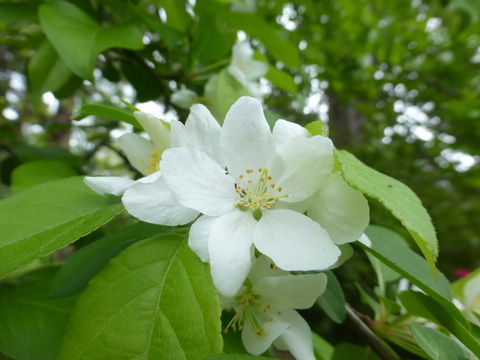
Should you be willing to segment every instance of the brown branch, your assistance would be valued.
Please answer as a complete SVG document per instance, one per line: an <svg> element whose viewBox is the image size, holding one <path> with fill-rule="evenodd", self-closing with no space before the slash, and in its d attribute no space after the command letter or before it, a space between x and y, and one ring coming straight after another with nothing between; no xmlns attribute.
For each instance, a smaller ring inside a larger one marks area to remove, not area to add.
<svg viewBox="0 0 480 360"><path fill-rule="evenodd" d="M388 360L400 360L399 356L367 326L365 322L360 318L364 318L368 322L372 321L364 315L359 313L347 303L346 308L347 314L349 319L358 331L368 343L375 352L379 355L381 359Z"/></svg>

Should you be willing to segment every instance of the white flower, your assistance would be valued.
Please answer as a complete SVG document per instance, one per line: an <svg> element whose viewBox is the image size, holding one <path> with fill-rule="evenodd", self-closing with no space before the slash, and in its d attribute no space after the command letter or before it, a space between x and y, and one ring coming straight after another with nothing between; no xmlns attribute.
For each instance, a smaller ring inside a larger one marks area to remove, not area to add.
<svg viewBox="0 0 480 360"><path fill-rule="evenodd" d="M244 86L245 86L252 96L259 98L261 97L260 84L256 81L266 74L268 70L268 65L261 61L255 60L253 58L253 50L248 42L244 41L239 41L233 46L231 62L227 69L230 74Z"/></svg>
<svg viewBox="0 0 480 360"><path fill-rule="evenodd" d="M84 178L85 183L93 190L100 194L109 194L122 197L122 201L133 197L138 201L142 201L142 216L145 221L156 222L160 221L165 225L179 225L191 222L198 216L198 212L185 208L176 202L168 190L164 187L157 188L163 181L159 168L159 163L162 152L171 146L170 133L170 124L143 112L134 112L135 116L149 136L151 141L137 134L125 134L118 139L117 143L134 167L145 176L136 181L128 178L112 176L88 177ZM137 195L149 182L157 189L154 203L147 198ZM157 215L156 211L161 211L161 216ZM153 207L155 212L148 211Z"/></svg>
<svg viewBox="0 0 480 360"><path fill-rule="evenodd" d="M200 213L194 209L187 208L178 203L173 197L170 191L166 185L163 176L159 176L155 181L144 181L140 180L126 191L122 199L123 204L128 212L142 221L159 224L173 226L186 224L193 221ZM188 146L204 152L213 158L219 158L218 138L220 135L220 126L204 105L197 104L192 106L190 114L188 117L185 125L176 120L172 120L170 124L171 128L171 147L184 147ZM211 139L218 139L215 141L211 141Z"/></svg>
<svg viewBox="0 0 480 360"><path fill-rule="evenodd" d="M262 255L255 263L245 285L235 297L222 299L225 308L233 308L236 313L225 329L226 333L230 328L235 331L242 331L242 341L247 351L252 354L259 355L266 351L273 343L277 348L290 351L299 360L315 360L310 328L304 319L293 309L306 309L311 307L317 299L325 290L327 279L324 274L291 275L287 272L275 268L269 259Z"/></svg>
<svg viewBox="0 0 480 360"><path fill-rule="evenodd" d="M368 203L363 194L349 186L338 173L333 172L325 178L317 191L309 199L303 206L309 217L319 223L328 233L335 244L344 244L366 238L367 242L369 240L363 232L369 223L369 208ZM309 132L304 128L297 124L282 120L278 120L273 131L277 144L283 144L292 139L299 136L306 137L310 136Z"/></svg>
<svg viewBox="0 0 480 360"><path fill-rule="evenodd" d="M328 268L336 262L340 254L338 247L334 245L327 231L316 222L305 216L302 202L314 194L331 175L333 162L333 146L330 140L320 136L307 137L297 136L276 144L275 133L282 133L281 126L271 133L258 100L244 96L230 108L222 129L205 107L197 104L184 128L172 122L172 142L185 144L189 129L197 129L197 138L186 147L172 148L164 151L161 162L162 175L161 183L142 184L142 193L137 193L139 200L133 198L123 202L130 213L142 220L151 221L142 216L141 212L143 200L154 201L156 191L166 184L175 199L184 207L205 214L192 225L189 237L189 245L203 261L210 262L213 280L218 290L227 297L236 293L245 279L251 266L253 246L271 258L283 270L320 270ZM149 211L160 215L165 209L154 210L153 204ZM134 201L135 207L128 203Z"/></svg>
<svg viewBox="0 0 480 360"><path fill-rule="evenodd" d="M188 109L194 104L199 102L199 96L193 91L183 86L181 89L171 95L171 102L176 105L182 108Z"/></svg>

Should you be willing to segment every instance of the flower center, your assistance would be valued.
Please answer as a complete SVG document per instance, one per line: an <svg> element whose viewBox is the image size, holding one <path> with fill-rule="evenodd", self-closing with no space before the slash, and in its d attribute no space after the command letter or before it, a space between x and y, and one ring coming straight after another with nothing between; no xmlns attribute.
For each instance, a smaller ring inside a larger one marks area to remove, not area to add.
<svg viewBox="0 0 480 360"><path fill-rule="evenodd" d="M268 173L268 169L260 168L256 170L252 169L246 169L245 172L238 176L238 183L235 184L235 190L239 197L238 201L234 205L244 211L249 210L256 212L260 211L263 209L271 209L275 203L279 202L281 198L287 198L288 194L282 194L283 188L275 184L272 178Z"/></svg>
<svg viewBox="0 0 480 360"><path fill-rule="evenodd" d="M258 336L262 336L266 333L263 324L266 322L273 322L275 317L271 316L274 311L271 305L262 302L260 297L249 290L247 290L243 293L235 298L236 302L235 308L236 312L234 316L226 326L223 333L227 333L230 328L234 331L242 331L247 321ZM276 314L281 315L283 311L276 311Z"/></svg>
<svg viewBox="0 0 480 360"><path fill-rule="evenodd" d="M154 148L156 149L152 150L150 156L146 165L142 170L143 174L149 175L154 173L159 170L159 165L160 157L163 151L163 149L159 148Z"/></svg>

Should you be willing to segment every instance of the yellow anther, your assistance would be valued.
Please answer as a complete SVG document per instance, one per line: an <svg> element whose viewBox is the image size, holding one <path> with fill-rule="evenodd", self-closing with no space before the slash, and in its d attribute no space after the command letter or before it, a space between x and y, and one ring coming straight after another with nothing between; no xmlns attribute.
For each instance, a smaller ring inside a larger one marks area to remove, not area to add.
<svg viewBox="0 0 480 360"><path fill-rule="evenodd" d="M278 187L277 190L279 192L280 192L284 189L282 187Z"/></svg>
<svg viewBox="0 0 480 360"><path fill-rule="evenodd" d="M244 175L242 174L238 177L241 179L245 178L244 177Z"/></svg>
<svg viewBox="0 0 480 360"><path fill-rule="evenodd" d="M254 181L251 180L248 180L247 183L250 184Z"/></svg>
<svg viewBox="0 0 480 360"><path fill-rule="evenodd" d="M272 180L272 177L270 176L266 177L269 179L267 180Z"/></svg>
<svg viewBox="0 0 480 360"><path fill-rule="evenodd" d="M272 183L270 186L272 189L275 188L275 184Z"/></svg>
<svg viewBox="0 0 480 360"><path fill-rule="evenodd" d="M262 168L258 168L258 172L262 172L263 169Z"/></svg>
<svg viewBox="0 0 480 360"><path fill-rule="evenodd" d="M246 172L248 174L250 174L255 170L251 169L247 169Z"/></svg>

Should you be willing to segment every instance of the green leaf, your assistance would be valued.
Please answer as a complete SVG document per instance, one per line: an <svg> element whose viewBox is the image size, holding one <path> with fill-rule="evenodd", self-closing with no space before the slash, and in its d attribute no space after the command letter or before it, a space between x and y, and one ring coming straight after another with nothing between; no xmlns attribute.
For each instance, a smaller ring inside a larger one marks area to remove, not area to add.
<svg viewBox="0 0 480 360"><path fill-rule="evenodd" d="M429 215L419 199L412 190L402 183L367 166L346 151L336 151L336 157L341 166L342 173L345 180L349 185L383 204L394 216L398 218L405 227L410 233L435 272L435 262L438 255L438 243L433 225Z"/></svg>
<svg viewBox="0 0 480 360"><path fill-rule="evenodd" d="M311 134L315 136L315 135L328 136L328 133L327 128L324 122L317 120L318 121L313 121L307 124L305 127Z"/></svg>
<svg viewBox="0 0 480 360"><path fill-rule="evenodd" d="M463 302L466 300L465 297L465 286L472 280L480 276L480 268L478 268L466 276L463 277L452 283L451 286L453 296Z"/></svg>
<svg viewBox="0 0 480 360"><path fill-rule="evenodd" d="M480 342L478 342L469 330L468 323L467 326L459 321L450 313L450 309L437 302L433 299L422 293L413 291L406 291L399 294L399 297L403 305L411 315L422 317L444 327L454 335L477 356L480 356Z"/></svg>
<svg viewBox="0 0 480 360"><path fill-rule="evenodd" d="M55 268L45 268L25 275L39 278L38 281L30 282L9 290L3 291L0 297L0 339L0 350L9 356L17 360L48 360L55 359L64 333L66 323L75 300L74 298L52 299L48 298L48 291Z"/></svg>
<svg viewBox="0 0 480 360"><path fill-rule="evenodd" d="M210 110L217 120L221 123L223 123L226 114L229 109L238 98L242 96L247 96L251 95L248 90L229 74L226 70L222 70L219 74L211 78L205 88L205 96Z"/></svg>
<svg viewBox="0 0 480 360"><path fill-rule="evenodd" d="M40 23L47 37L53 45L64 62L74 73L83 78L93 80L92 73L95 59L98 54L109 48L118 47L136 50L143 48L142 35L135 26L128 25L114 26L106 28L101 26L81 10L71 3L63 1L43 3L39 8L39 15Z"/></svg>
<svg viewBox="0 0 480 360"><path fill-rule="evenodd" d="M192 20L191 17L187 11L185 6L184 1L174 0L162 0L160 1L156 1L159 5L163 7L167 14L167 19L166 24L172 28L178 31L182 32L186 32Z"/></svg>
<svg viewBox="0 0 480 360"><path fill-rule="evenodd" d="M328 280L326 289L324 293L317 299L317 303L322 309L333 321L337 323L341 323L344 321L346 314L345 302L345 298L341 287L333 272L329 271L325 271Z"/></svg>
<svg viewBox="0 0 480 360"><path fill-rule="evenodd" d="M141 102L152 100L158 98L164 91L158 81L155 70L151 69L147 66L143 66L137 62L128 59L121 62L121 69L123 74L136 90L136 99Z"/></svg>
<svg viewBox="0 0 480 360"><path fill-rule="evenodd" d="M7 199L0 201L0 260L0 277L4 276L10 272L29 263L39 257L45 256L71 243L107 222L122 211L123 207L117 198L100 196L88 188L81 177L72 177L39 185L19 193Z"/></svg>
<svg viewBox="0 0 480 360"><path fill-rule="evenodd" d="M468 360L469 358L459 344L451 338L432 328L422 326L415 324L413 324L409 327L416 341L431 359L436 360Z"/></svg>
<svg viewBox="0 0 480 360"><path fill-rule="evenodd" d="M46 92L50 91L54 92L62 88L69 82L73 75L73 74L60 58L54 48L48 41L44 41L32 58L30 60L28 64L28 76L30 91L32 95L32 100L35 106L39 105L42 95Z"/></svg>
<svg viewBox="0 0 480 360"><path fill-rule="evenodd" d="M109 261L127 247L139 241L161 233L169 232L173 228L144 223L137 223L122 228L112 232L88 245L83 247L67 258L64 264L57 273L54 280L50 294L51 296L56 297L68 296L81 291L85 288L90 280L102 269L106 266Z"/></svg>
<svg viewBox="0 0 480 360"><path fill-rule="evenodd" d="M275 28L260 17L249 13L232 12L223 12L220 14L221 18L227 26L237 30L242 30L252 37L260 40L267 50L273 57L282 62L287 66L295 68L299 68L301 66L301 62L298 50L294 45L279 35Z"/></svg>
<svg viewBox="0 0 480 360"><path fill-rule="evenodd" d="M298 88L292 76L284 71L279 70L272 66L270 66L268 71L265 77L271 82L281 89L294 94L298 94Z"/></svg>
<svg viewBox="0 0 480 360"><path fill-rule="evenodd" d="M242 354L219 354L217 355L213 355L205 357L203 360L272 360L272 358L267 357L250 355Z"/></svg>
<svg viewBox="0 0 480 360"><path fill-rule="evenodd" d="M37 185L50 181L78 175L78 172L65 162L57 160L38 160L36 161L27 162L17 167L12 173L12 178L11 185L14 192L17 192L25 190Z"/></svg>
<svg viewBox="0 0 480 360"><path fill-rule="evenodd" d="M179 236L171 235L154 237L137 243L128 248L110 262L102 272L90 282L87 288L80 297L71 318L60 353L59 360L134 359L165 359L166 353L172 359L196 360L221 351L222 345L219 299L210 278L209 267L200 261L188 247L186 239Z"/></svg>
<svg viewBox="0 0 480 360"><path fill-rule="evenodd" d="M121 121L128 123L132 125L138 129L143 130L143 129L136 119L131 111L108 106L96 104L84 104L78 109L74 112L73 116L73 120L80 120L88 116L95 116L102 117L108 119L113 119Z"/></svg>
<svg viewBox="0 0 480 360"><path fill-rule="evenodd" d="M357 345L346 343L341 343L336 347L333 355L331 359L334 360L350 360L354 359L359 360L380 360L378 356L368 347L362 347Z"/></svg>
<svg viewBox="0 0 480 360"><path fill-rule="evenodd" d="M312 337L314 349L314 354L317 360L331 360L332 357L334 352L334 347L327 341L314 332L312 332Z"/></svg>
<svg viewBox="0 0 480 360"><path fill-rule="evenodd" d="M37 4L30 0L31 1L18 1L4 2L0 4L0 23L6 24L20 20L30 19L36 17L36 12Z"/></svg>
<svg viewBox="0 0 480 360"><path fill-rule="evenodd" d="M400 274L408 279L426 293L441 303L461 322L467 325L467 321L458 309L451 302L451 295L449 282L442 273L438 273L438 279L434 278L426 261L420 256L407 247L405 242L399 235L388 229L377 226L369 226L365 232L371 242L371 246L367 246L359 242L356 243L361 247Z"/></svg>
<svg viewBox="0 0 480 360"><path fill-rule="evenodd" d="M225 31L219 28L217 21L215 21L215 17L205 15L200 17L197 28L194 34L194 38L192 44L192 50L194 55L198 62L204 64L222 59L228 55L235 41L236 35L236 31Z"/></svg>
<svg viewBox="0 0 480 360"><path fill-rule="evenodd" d="M393 270L388 266L383 263L373 255L367 252L367 256L376 274L380 292L381 295L386 296L386 284L389 282L398 280L401 276L399 273Z"/></svg>

